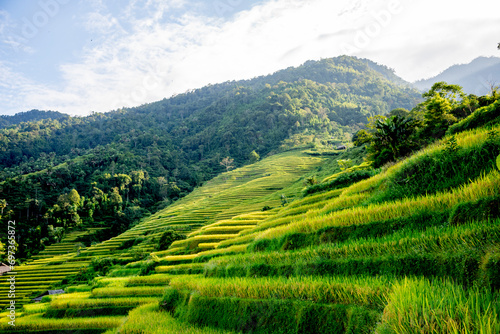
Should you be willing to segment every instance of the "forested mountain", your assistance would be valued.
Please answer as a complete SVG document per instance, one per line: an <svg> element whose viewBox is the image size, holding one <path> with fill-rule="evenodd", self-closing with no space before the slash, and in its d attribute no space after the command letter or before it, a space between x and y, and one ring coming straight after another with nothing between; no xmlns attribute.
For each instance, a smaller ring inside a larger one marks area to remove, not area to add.
<svg viewBox="0 0 500 334"><path fill-rule="evenodd" d="M14 125L16 125L22 122L34 122L46 119L58 119L67 118L68 115L58 112L54 111L50 111L30 110L32 111L22 112L11 116L5 115L0 115L0 129Z"/></svg>
<svg viewBox="0 0 500 334"><path fill-rule="evenodd" d="M16 219L22 222L18 234L23 236L20 258L26 256L55 240L69 227L99 225L111 227L115 233L125 230L134 220L183 196L206 180L221 172L270 153L300 145L328 145L350 141L351 135L363 126L368 116L386 114L394 108L413 108L420 100L419 94L387 68L369 61L350 57L340 57L318 61L310 61L299 67L282 70L271 75L248 80L212 85L139 107L117 110L107 113L94 113L87 117L51 117L33 122L22 122L0 130L0 199L2 203L2 219Z"/></svg>
<svg viewBox="0 0 500 334"><path fill-rule="evenodd" d="M491 88L500 84L500 58L496 57L479 57L467 64L454 65L444 71L436 76L428 79L416 81L414 84L417 88L423 91L430 89L434 83L443 81L460 85L466 93L478 95L484 95L491 92Z"/></svg>

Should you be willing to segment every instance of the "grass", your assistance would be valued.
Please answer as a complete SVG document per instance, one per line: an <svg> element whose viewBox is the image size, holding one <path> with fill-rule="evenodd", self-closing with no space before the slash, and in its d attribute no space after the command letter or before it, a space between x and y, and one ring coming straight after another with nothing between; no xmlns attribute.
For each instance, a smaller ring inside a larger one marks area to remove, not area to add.
<svg viewBox="0 0 500 334"><path fill-rule="evenodd" d="M281 251L252 253L215 259L210 262L210 266L226 266L236 263L240 265L244 264L249 265L255 263L264 263L272 265L287 264L310 261L314 261L319 258L324 259L336 259L352 257L364 257L409 254L425 254L460 251L471 249L490 249L500 244L500 219L489 222L474 222L458 226L450 226L442 225L429 228L424 231L402 230L390 235L378 238L356 239L337 244L326 244L315 246L309 246L303 249L285 252Z"/></svg>
<svg viewBox="0 0 500 334"><path fill-rule="evenodd" d="M92 290L92 297L95 298L120 297L143 296L162 296L165 287L127 287L121 288L113 287L111 288L97 288Z"/></svg>
<svg viewBox="0 0 500 334"><path fill-rule="evenodd" d="M167 285L170 281L170 277L169 275L161 274L156 274L156 275L137 277L133 277L126 281L125 286L129 287L132 286L137 286L158 285Z"/></svg>
<svg viewBox="0 0 500 334"><path fill-rule="evenodd" d="M157 301L157 298L153 297L128 297L126 298L85 298L63 299L55 299L50 302L50 308L55 309L64 309L68 308L75 309L81 309L113 306L117 307L128 306L136 306L153 302Z"/></svg>
<svg viewBox="0 0 500 334"><path fill-rule="evenodd" d="M166 333L179 334L228 334L232 332L207 327L202 328L181 322L175 319L167 312L160 310L157 303L141 306L131 311L125 324L119 328L119 333L124 334L134 334L138 333L149 334L162 334ZM116 333L117 332L112 332L108 334Z"/></svg>
<svg viewBox="0 0 500 334"><path fill-rule="evenodd" d="M43 282L64 278L67 273L74 273L98 256L109 255L120 259L129 258L135 250L153 254L147 261L124 260L105 277L95 278L90 286L78 283L66 289L69 293L52 298L49 303L26 305L19 316L21 323L40 323L41 329L24 328L24 332L32 330L54 331L73 328L64 321L74 321L79 327L99 331L109 329L108 333L235 333L240 331L258 333L499 333L499 273L500 219L498 209L499 173L489 159L500 143L485 129L456 134L459 147L452 157L446 149L449 137L367 179L351 184L351 177L345 177L348 182L336 184L334 180L351 171L340 173L334 159L352 157L356 164L361 164L361 149L332 158L307 156L299 151L286 152L219 176L172 205L146 219L121 235L86 249L86 257L75 257L69 246L51 247L32 264L19 269L19 288L24 294ZM174 243L170 249L154 252L154 242L168 228L187 235L187 239ZM304 196L304 181L311 176L345 187ZM111 319L109 323L78 324L89 314L101 315L97 319ZM439 180L416 190L415 185L433 177ZM128 317L105 317L106 312L113 316L129 311ZM42 319L41 313L48 317L75 317L71 319ZM290 200L285 206L280 206L282 193ZM156 274L143 277L145 266ZM135 246L127 249L117 249L125 242Z"/></svg>
<svg viewBox="0 0 500 334"><path fill-rule="evenodd" d="M272 238L289 233L309 233L330 226L342 226L360 224L366 224L367 222L411 215L421 210L437 211L452 207L461 202L472 201L478 198L490 197L500 193L500 184L498 180L500 177L500 172L493 171L468 184L459 187L448 192L444 192L433 195L421 196L414 198L408 198L380 204L372 204L365 206L351 208L325 215L317 214L314 212L309 213L307 218L296 221L283 227L271 228L259 234L255 239Z"/></svg>
<svg viewBox="0 0 500 334"><path fill-rule="evenodd" d="M0 324L0 331L11 332L18 332L22 333L39 331L72 330L81 330L115 328L120 326L125 321L125 317L103 317L60 319L46 319L42 317L42 315L37 314L17 318L14 327L4 323Z"/></svg>
<svg viewBox="0 0 500 334"><path fill-rule="evenodd" d="M309 301L318 303L353 304L381 308L386 304L389 291L389 282L388 278L378 277L374 278L368 277L305 277L277 278L228 278L224 279L218 278L207 278L193 276L187 277L171 278L170 287L179 290L190 290L207 297L234 297L246 299L287 299Z"/></svg>
<svg viewBox="0 0 500 334"><path fill-rule="evenodd" d="M458 334L475 333L494 334L500 332L500 299L498 293L492 294L483 289L477 288L466 290L448 281L440 282L432 282L426 279L404 279L394 284L389 299L388 305L384 311L381 324L377 328L377 333L443 333Z"/></svg>

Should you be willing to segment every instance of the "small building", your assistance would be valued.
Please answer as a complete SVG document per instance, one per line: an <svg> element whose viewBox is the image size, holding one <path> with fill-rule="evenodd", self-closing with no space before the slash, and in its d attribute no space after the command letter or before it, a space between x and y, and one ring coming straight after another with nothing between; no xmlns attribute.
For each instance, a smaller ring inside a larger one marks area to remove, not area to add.
<svg viewBox="0 0 500 334"><path fill-rule="evenodd" d="M48 290L42 294L38 296L33 299L31 301L40 302L44 296L53 295L61 294L65 293L65 291L61 289L56 289L58 290Z"/></svg>
<svg viewBox="0 0 500 334"><path fill-rule="evenodd" d="M3 274L11 271L11 267L3 263L1 263L0 268L0 276L4 275Z"/></svg>
<svg viewBox="0 0 500 334"><path fill-rule="evenodd" d="M336 150L345 150L348 148L344 145L338 145L336 148Z"/></svg>

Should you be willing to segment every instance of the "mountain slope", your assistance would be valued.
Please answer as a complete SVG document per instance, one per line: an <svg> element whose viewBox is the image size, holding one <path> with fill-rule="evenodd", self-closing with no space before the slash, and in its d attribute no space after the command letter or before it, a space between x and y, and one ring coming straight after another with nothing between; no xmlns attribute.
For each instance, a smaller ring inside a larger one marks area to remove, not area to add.
<svg viewBox="0 0 500 334"><path fill-rule="evenodd" d="M46 119L53 119L51 120L66 118L70 116L59 112L52 111L48 111L32 110L31 111L23 112L10 116L4 115L0 115L0 129L14 125L24 122L35 122Z"/></svg>
<svg viewBox="0 0 500 334"><path fill-rule="evenodd" d="M108 276L94 278L91 282L67 287L68 293L40 304L25 305L15 330L25 332L85 329L113 333L228 333L420 333L424 325L435 333L496 333L500 330L499 285L500 213L498 209L500 185L495 159L500 152L500 125L496 125L464 131L443 139L365 180L304 197L303 181L314 175L319 179L352 171L341 172L337 160L352 159L359 165L361 148L349 150L341 156L314 158L296 149L269 157L257 163L220 175L173 205L157 213L116 238L88 248L79 255L69 254L73 262L95 258L89 270L103 270ZM169 249L158 251L154 248L168 228L190 234L188 239L174 242ZM420 188L426 179L437 179L432 190ZM134 262L133 257L142 252L151 254L150 258ZM280 194L295 199L283 204ZM45 270L57 265L46 259ZM13 332L5 323L0 330ZM274 206L263 212L262 205ZM371 168L364 163L357 168ZM453 137L453 149L448 145Z"/></svg>
<svg viewBox="0 0 500 334"><path fill-rule="evenodd" d="M340 57L311 62L251 80L213 85L147 105L79 118L49 119L19 125L0 130L0 200L5 200L8 204L3 220L15 217L24 222L19 233L25 235L21 259L43 248L39 239L52 238L49 226L67 228L81 225L93 227L113 226L114 234L126 230L131 222L186 195L195 188L224 170L222 159L234 162L226 168L241 166L249 162L253 151L261 157L298 146L329 146L349 142L352 133L365 123L367 115L385 114L395 107L411 108L420 99L416 91L405 86L386 68L369 61L350 57Z"/></svg>
<svg viewBox="0 0 500 334"><path fill-rule="evenodd" d="M491 92L491 85L496 86L500 85L500 58L496 57L480 57L467 64L454 65L444 71L435 77L417 81L412 84L422 91L430 89L434 83L442 81L449 83L457 84L463 87L464 91L469 94L481 95L485 95Z"/></svg>

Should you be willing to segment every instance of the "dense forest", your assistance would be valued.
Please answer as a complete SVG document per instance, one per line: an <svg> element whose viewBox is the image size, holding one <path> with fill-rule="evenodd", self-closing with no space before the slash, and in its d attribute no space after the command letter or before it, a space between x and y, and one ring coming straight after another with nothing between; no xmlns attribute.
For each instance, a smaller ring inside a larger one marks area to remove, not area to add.
<svg viewBox="0 0 500 334"><path fill-rule="evenodd" d="M220 172L281 150L302 145L333 145L349 142L353 133L361 129L369 117L386 114L397 107L410 108L421 101L419 94L385 67L367 60L348 57L310 61L299 67L286 69L270 75L249 80L212 85L153 103L134 108L117 110L107 113L93 113L86 117L70 117L54 112L33 111L3 118L0 133L0 198L2 205L2 220L13 219L19 220L20 251L19 258L26 258L61 238L66 230L83 226L104 226L110 228L103 238L126 230L134 221L175 201Z"/></svg>
<svg viewBox="0 0 500 334"><path fill-rule="evenodd" d="M58 112L52 111L48 111L33 110L25 112L21 112L11 116L5 115L0 115L0 129L19 124L25 122L34 122L43 120L48 119L58 119L60 120L65 118L69 118L69 116L65 114Z"/></svg>

